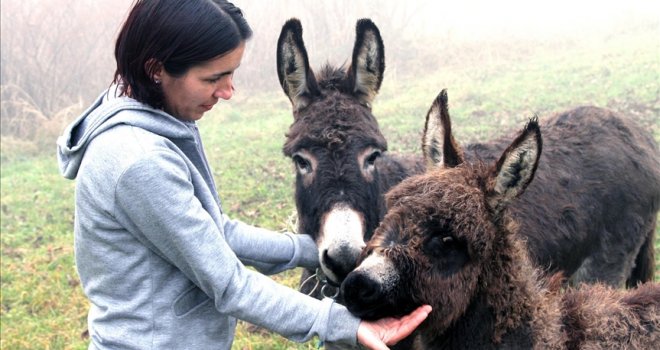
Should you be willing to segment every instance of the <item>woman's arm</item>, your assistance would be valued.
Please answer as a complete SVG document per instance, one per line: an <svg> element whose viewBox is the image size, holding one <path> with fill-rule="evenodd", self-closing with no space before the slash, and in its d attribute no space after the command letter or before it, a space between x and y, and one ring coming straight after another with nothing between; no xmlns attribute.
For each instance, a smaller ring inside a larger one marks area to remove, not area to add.
<svg viewBox="0 0 660 350"><path fill-rule="evenodd" d="M118 181L115 192L116 200L115 214L119 221L160 256L178 269L212 299L218 311L266 328L296 341L305 341L318 334L321 340L355 343L359 320L350 314L345 307L327 299L322 301L301 294L291 289L278 284L269 278L245 267L236 256L220 230L221 225L215 221L195 195L195 190L191 181L201 184L203 179L195 179L194 172L183 156L172 150L149 151L129 166Z"/></svg>
<svg viewBox="0 0 660 350"><path fill-rule="evenodd" d="M288 233L279 233L248 225L238 220L232 220L227 216L223 214L224 226L224 234L229 245L243 263L254 267L264 274L273 274L296 267L303 267L315 270L319 265L317 247L311 236Z"/></svg>

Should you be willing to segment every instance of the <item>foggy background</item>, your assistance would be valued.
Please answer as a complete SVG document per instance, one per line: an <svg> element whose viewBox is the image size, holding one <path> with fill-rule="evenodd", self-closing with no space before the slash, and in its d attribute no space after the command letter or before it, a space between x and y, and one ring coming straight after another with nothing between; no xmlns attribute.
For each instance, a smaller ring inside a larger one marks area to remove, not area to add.
<svg viewBox="0 0 660 350"><path fill-rule="evenodd" d="M540 47L556 47L557 52L581 45L596 45L622 33L634 31L654 31L659 34L655 49L660 61L660 0L601 1L560 0L543 2L518 0L487 1L477 0L449 1L340 0L336 1L301 0L236 0L235 4L242 9L255 34L250 41L241 67L236 75L237 99L269 91L281 93L275 68L275 47L281 27L288 18L296 17L301 20L312 67L317 69L322 63L343 64L350 58L354 38L355 24L359 18L370 17L380 29L385 43L386 68L384 85L395 84L432 70L450 69L454 66L478 65L494 60L506 60L508 55L519 60ZM132 2L128 0L1 0L1 76L1 128L3 141L25 142L38 149L42 143L52 148L54 137L104 89L110 84L114 71L114 40Z"/></svg>

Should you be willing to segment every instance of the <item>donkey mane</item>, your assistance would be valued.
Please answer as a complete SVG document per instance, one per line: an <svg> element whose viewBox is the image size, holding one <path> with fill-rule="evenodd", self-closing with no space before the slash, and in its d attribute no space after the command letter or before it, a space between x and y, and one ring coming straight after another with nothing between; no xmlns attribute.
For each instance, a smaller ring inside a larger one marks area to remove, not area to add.
<svg viewBox="0 0 660 350"><path fill-rule="evenodd" d="M285 135L286 139L283 149L284 154L289 157L298 150L319 147L329 149L339 149L348 145L348 140L364 140L369 144L362 144L361 147L372 146L385 150L387 149L387 141L378 128L378 122L366 107L355 103L351 98L345 96L343 92L338 90L323 90L326 97L303 109L304 114L299 115L290 126L288 131ZM334 80L322 80L320 86L329 85L335 87L339 84ZM342 71L328 67L332 74ZM331 110L335 113L327 113Z"/></svg>
<svg viewBox="0 0 660 350"><path fill-rule="evenodd" d="M333 90L338 91L344 93L351 93L349 86L349 80L347 76L347 69L345 65L339 67L335 67L328 63L326 63L319 72L316 77L319 87L323 90Z"/></svg>
<svg viewBox="0 0 660 350"><path fill-rule="evenodd" d="M296 114L293 123L286 134L286 139L283 149L285 155L290 156L299 149L319 147L330 149L342 148L348 144L348 140L358 140L363 138L371 144L359 145L363 147L371 146L387 150L387 142L379 129L378 122L368 108L356 103L350 95L350 80L347 76L347 70L346 66L336 67L326 63L316 76L321 95L315 103L307 106ZM327 113L332 110L336 113Z"/></svg>

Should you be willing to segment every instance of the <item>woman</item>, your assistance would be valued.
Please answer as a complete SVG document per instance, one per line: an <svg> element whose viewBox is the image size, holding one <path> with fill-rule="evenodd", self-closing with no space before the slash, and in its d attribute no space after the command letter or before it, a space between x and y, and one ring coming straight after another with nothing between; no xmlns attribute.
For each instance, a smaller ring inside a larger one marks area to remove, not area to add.
<svg viewBox="0 0 660 350"><path fill-rule="evenodd" d="M240 10L224 0L187 0L175 1L137 0L117 39L115 54L117 65L113 87L101 95L94 104L69 126L57 143L61 174L76 181L75 250L77 268L85 292L91 303L88 321L92 349L227 349L231 347L237 318L258 325L296 341L306 341L315 335L324 341L362 344L374 349L383 349L408 335L430 313L430 307L424 306L402 319L387 319L374 322L361 321L330 299L319 301L280 285L243 265L251 265L263 273L273 274L297 266L314 268L318 265L316 247L310 236L274 233L230 219L223 213L210 168L206 161L196 122L221 99L228 100L233 94L232 75L239 66L251 31Z"/></svg>

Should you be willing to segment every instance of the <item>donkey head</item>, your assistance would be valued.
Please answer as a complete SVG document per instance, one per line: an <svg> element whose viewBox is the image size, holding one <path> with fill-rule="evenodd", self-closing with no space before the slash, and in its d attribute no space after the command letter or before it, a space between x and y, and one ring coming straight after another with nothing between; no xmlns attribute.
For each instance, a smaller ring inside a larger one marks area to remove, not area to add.
<svg viewBox="0 0 660 350"><path fill-rule="evenodd" d="M479 290L485 287L482 283L484 275L493 269L494 254L505 254L498 251L503 245L497 242L509 239L508 221L503 211L511 200L521 194L533 178L541 151L541 139L538 121L532 119L496 163L489 166L481 163L474 165L464 162L462 152L451 135L446 93L442 91L428 113L423 140L423 148L428 162L432 165L426 173L408 178L391 190L387 196L388 212L364 251L360 264L344 281L341 288L345 302L350 311L363 318L376 318L406 314L419 305L430 304L434 310L426 324L433 325L435 332L451 324L465 312Z"/></svg>
<svg viewBox="0 0 660 350"><path fill-rule="evenodd" d="M280 84L292 103L294 121L286 135L286 140L283 150L285 155L292 158L296 168L296 202L299 218L299 232L313 235L319 248L321 267L330 280L339 283L352 270L365 243L365 235L373 231L381 218L379 209L385 208L379 188L377 160L387 148L387 144L371 111L371 104L377 93L383 80L384 64L384 47L378 28L367 18L357 22L355 43L350 67L334 68L326 65L317 76L312 72L302 37L302 27L298 19L290 19L282 28L277 47L277 68Z"/></svg>

